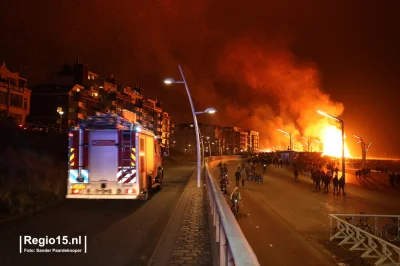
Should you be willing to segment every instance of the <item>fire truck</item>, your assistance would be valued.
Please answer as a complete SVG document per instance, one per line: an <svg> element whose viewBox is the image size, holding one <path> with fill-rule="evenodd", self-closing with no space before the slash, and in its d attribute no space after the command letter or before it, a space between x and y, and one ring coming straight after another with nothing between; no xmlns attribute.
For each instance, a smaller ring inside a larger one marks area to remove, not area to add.
<svg viewBox="0 0 400 266"><path fill-rule="evenodd" d="M69 133L69 159L67 199L140 199L147 200L152 189L161 189L163 184L163 172L160 146L153 132L144 128L139 124L120 115L112 114L102 114L98 113L94 116L88 117L85 123L81 123L77 128L72 129Z"/></svg>

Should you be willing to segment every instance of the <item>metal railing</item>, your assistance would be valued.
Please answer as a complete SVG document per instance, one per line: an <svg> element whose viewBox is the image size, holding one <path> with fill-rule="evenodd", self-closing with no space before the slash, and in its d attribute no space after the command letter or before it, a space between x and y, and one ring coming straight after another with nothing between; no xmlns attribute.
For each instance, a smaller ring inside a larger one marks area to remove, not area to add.
<svg viewBox="0 0 400 266"><path fill-rule="evenodd" d="M361 257L369 260L373 260L375 265L395 265L400 266L400 247L393 244L379 237L378 231L383 234L385 230L379 230L379 219L381 220L388 219L397 220L397 226L400 226L400 216L388 215L378 215L356 214L329 214L330 224L330 241L337 240L341 240L338 244L339 246L350 245L349 251L361 251L362 253ZM356 225L356 219L365 221L366 218L373 218L374 222L371 226L366 223L360 225ZM368 228L370 232L365 231Z"/></svg>
<svg viewBox="0 0 400 266"><path fill-rule="evenodd" d="M231 210L219 188L219 184L216 184L210 172L211 169L217 165L221 160L224 162L231 160L239 160L241 156L214 156L205 158L206 174L206 182L208 195L212 218L212 224L214 228L212 239L218 246L218 265L223 266L229 265L242 266L256 266L260 265L256 256L241 230Z"/></svg>

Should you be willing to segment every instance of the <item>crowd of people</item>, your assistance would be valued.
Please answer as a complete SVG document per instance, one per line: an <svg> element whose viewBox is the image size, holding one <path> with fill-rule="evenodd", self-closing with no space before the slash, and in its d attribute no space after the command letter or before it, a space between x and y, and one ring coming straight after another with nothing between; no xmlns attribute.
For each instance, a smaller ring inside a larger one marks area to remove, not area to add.
<svg viewBox="0 0 400 266"><path fill-rule="evenodd" d="M391 188L394 188L396 184L399 185L400 185L400 173L395 174L397 173L395 173L393 172L388 174L389 178L389 183Z"/></svg>
<svg viewBox="0 0 400 266"><path fill-rule="evenodd" d="M257 183L263 183L263 175L267 174L267 169L271 166L278 168L292 168L295 182L299 182L299 174L304 173L310 175L316 192L321 190L321 186L323 186L323 192L328 193L332 191L334 195L346 195L345 190L345 180L343 176L339 176L339 159L321 155L320 153L303 153L292 155L293 157L289 158L288 153L274 152L272 153L261 153L256 156L244 159L239 163L234 175L235 179L235 187L230 195L230 199L232 202L232 211L235 206L235 200L241 201L239 187L245 188L247 181L254 181ZM227 196L226 186L229 182L228 177L228 170L225 163L219 162L221 191ZM380 171L388 174L390 187L394 187L400 184L400 172L388 172L386 167L377 167L376 171ZM355 172L356 178L366 178L371 176L371 169L368 167L360 169L360 163L357 161L350 161L349 165L351 169L353 163L356 168ZM256 165L262 166L262 174L256 172Z"/></svg>

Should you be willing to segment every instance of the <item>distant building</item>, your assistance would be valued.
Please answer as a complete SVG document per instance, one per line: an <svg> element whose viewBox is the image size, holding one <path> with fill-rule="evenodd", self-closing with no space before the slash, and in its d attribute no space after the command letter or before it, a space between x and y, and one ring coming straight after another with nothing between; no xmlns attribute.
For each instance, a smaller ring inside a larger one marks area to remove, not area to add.
<svg viewBox="0 0 400 266"><path fill-rule="evenodd" d="M254 153L260 152L259 151L259 132L251 130L249 130L247 131L248 135L248 146L249 152Z"/></svg>
<svg viewBox="0 0 400 266"><path fill-rule="evenodd" d="M112 73L107 77L102 77L98 74L89 70L88 66L84 64L78 59L76 63L72 66L65 65L61 70L50 75L46 83L35 88L32 95L34 102L32 106L32 115L34 119L33 124L37 126L44 125L54 129L59 128L61 119L62 129L67 129L71 126L77 125L80 120L84 120L88 116L92 116L97 112L121 114L124 109L132 112L132 120L153 131L159 140L163 148L164 152L168 153L169 141L172 126L170 116L161 109L161 104L158 100L144 99L142 94L142 90L137 84L132 87L120 83ZM57 110L62 109L64 113L61 117Z"/></svg>
<svg viewBox="0 0 400 266"><path fill-rule="evenodd" d="M26 118L30 113L31 92L28 88L27 80L19 76L19 72L11 72L6 65L4 61L0 67L0 119L9 117L10 118L20 125L26 125Z"/></svg>
<svg viewBox="0 0 400 266"><path fill-rule="evenodd" d="M171 135L174 131L174 126L171 122L171 118L167 112L163 112L162 114L161 127L161 145L165 150L165 152L169 154L170 143L170 139Z"/></svg>
<svg viewBox="0 0 400 266"><path fill-rule="evenodd" d="M251 152L249 148L249 132L243 130L238 127L225 127L214 125L210 125L199 123L199 129L203 142L205 155L210 155L210 150L212 155L227 155ZM178 151L185 153L196 153L196 141L194 127L193 123L177 124L174 129L174 133L171 138L171 147ZM258 133L252 130L253 134Z"/></svg>
<svg viewBox="0 0 400 266"><path fill-rule="evenodd" d="M139 122L145 127L153 131L159 140L161 146L164 154L169 154L170 142L170 136L173 126L171 122L171 118L168 113L163 111L161 107L161 102L157 99L154 100L150 99L144 99L143 102L143 106Z"/></svg>
<svg viewBox="0 0 400 266"><path fill-rule="evenodd" d="M175 125L175 126L171 135L171 147L180 152L185 153L196 153L197 148L196 147L197 144L196 139L195 131L193 123L186 123L182 124ZM211 150L213 156L219 154L218 147L218 142L216 136L216 130L217 126L199 123L199 130L201 134L203 142L204 150L205 154L208 156Z"/></svg>

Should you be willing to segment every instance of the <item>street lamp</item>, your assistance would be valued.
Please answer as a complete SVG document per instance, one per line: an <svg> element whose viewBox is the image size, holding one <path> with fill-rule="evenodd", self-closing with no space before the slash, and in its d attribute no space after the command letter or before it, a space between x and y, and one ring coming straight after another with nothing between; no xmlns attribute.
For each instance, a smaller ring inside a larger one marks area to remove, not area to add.
<svg viewBox="0 0 400 266"><path fill-rule="evenodd" d="M371 144L370 142L367 146L366 144L360 136L354 135L352 135L360 140L357 142L361 144L362 156L362 160L363 168L366 169L366 154Z"/></svg>
<svg viewBox="0 0 400 266"><path fill-rule="evenodd" d="M164 82L166 84L184 84L185 86L188 97L190 104L194 122L196 138L197 150L197 186L200 187L201 185L201 156L200 149L199 128L193 101L190 92L189 88L184 75L182 69L180 65L178 65L178 68L180 72L182 80L181 81L177 81L173 79L169 78L165 79ZM215 113L215 109L209 108L208 108L202 113Z"/></svg>
<svg viewBox="0 0 400 266"><path fill-rule="evenodd" d="M292 150L292 137L290 133L280 129L276 129L279 131L285 134L289 135L290 143L289 149Z"/></svg>
<svg viewBox="0 0 400 266"><path fill-rule="evenodd" d="M62 130L62 115L65 113L61 110L58 110L58 112L60 115L60 126L59 131L61 134Z"/></svg>
<svg viewBox="0 0 400 266"><path fill-rule="evenodd" d="M308 138L302 137L303 139L307 141L307 146L308 144L307 148L308 146L308 152L310 152L310 140Z"/></svg>
<svg viewBox="0 0 400 266"><path fill-rule="evenodd" d="M207 114L205 113L209 114L212 114L216 112L216 109L212 108L207 108L203 111L197 112L194 113L197 114Z"/></svg>
<svg viewBox="0 0 400 266"><path fill-rule="evenodd" d="M341 123L342 139L342 175L345 182L345 149L344 144L345 146L344 139L345 139L344 134L344 122L343 120L328 114L319 110L317 112L321 115L322 115L337 121Z"/></svg>

